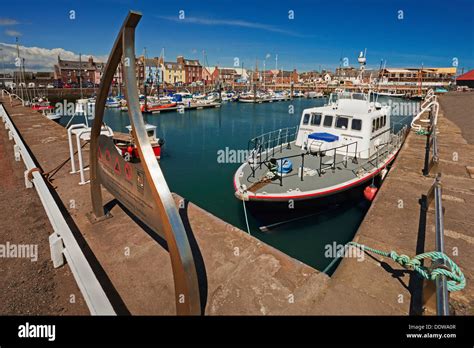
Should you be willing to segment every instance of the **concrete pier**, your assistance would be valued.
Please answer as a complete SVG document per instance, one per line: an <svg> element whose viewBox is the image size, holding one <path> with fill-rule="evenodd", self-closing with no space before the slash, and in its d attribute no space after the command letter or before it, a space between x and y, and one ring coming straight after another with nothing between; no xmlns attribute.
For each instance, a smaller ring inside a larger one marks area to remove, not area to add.
<svg viewBox="0 0 474 348"><path fill-rule="evenodd" d="M190 240L199 246L200 254L195 255L201 290L201 299L206 315L225 314L297 314L311 307L329 280L327 276L254 238L208 213L189 202L180 212L185 223L190 227ZM89 185L79 185L79 176L70 174L71 167L68 161L50 179L57 195L57 201L64 209L82 247L95 269L96 273L118 314L175 314L174 289L169 254L163 246L163 242L147 232L122 209L104 188L103 195L114 218L92 225L85 216L91 209ZM9 99L1 100L12 120L44 173L50 172L69 157L67 134L66 129L31 109L17 105L11 107ZM88 146L84 146L84 156L87 165L88 159Z"/></svg>
<svg viewBox="0 0 474 348"><path fill-rule="evenodd" d="M331 278L252 237L187 201L185 207L180 211L194 251L201 250L195 256L200 283L203 312L208 315L274 315L281 314L322 315L331 314L382 315L435 314L430 307L423 308L422 296L424 284L412 271L405 269L390 259L369 253L360 261L356 258L344 258ZM143 228L104 190L104 200L111 210L113 218L92 225L85 216L91 209L88 185L79 185L78 174L70 175L70 163L66 162L50 179L57 196L57 202L63 209L97 275L118 314L175 314L173 281L169 256L163 242ZM459 315L473 314L474 298L472 249L474 242L474 223L470 216L474 210L474 147L472 113L474 106L474 94L453 93L440 97L442 109L438 120L440 157L439 170L442 174L443 204L445 211L445 251L461 268L468 280L465 290L452 293L450 302L452 312ZM411 132L393 166L354 238L356 242L385 251L393 250L410 256L434 250L434 211L421 209L420 200L432 184L435 171L428 178L422 175L426 137ZM0 99L44 173L50 172L69 157L67 135L64 128L28 108L10 104L9 99ZM1 210L0 215L3 222L11 214L11 210ZM11 156L4 145L0 150L0 156ZM10 232L8 224L4 224L0 236ZM22 169L17 166L11 170L21 177ZM8 144L5 130L0 132L4 144ZM88 163L88 146L84 146L84 158ZM32 203L26 200L24 209L32 209ZM15 195L10 193L9 198L15 205ZM181 198L174 196L179 207ZM65 313L82 314L80 310Z"/></svg>
<svg viewBox="0 0 474 348"><path fill-rule="evenodd" d="M440 97L441 110L438 122L439 135L440 161L438 168L442 175L442 185L445 231L445 253L458 264L466 276L467 284L466 289L451 294L451 311L456 314L474 314L474 289L473 280L474 260L471 255L474 244L474 221L471 217L474 210L474 176L468 172L467 167L474 165L474 141L465 139L462 134L474 134L472 111L474 107L474 93L454 93ZM431 209L424 215L419 202L420 198L427 193L433 182L433 172L428 178L422 175L424 160L426 136L416 134L412 131L367 214L353 241L381 250L388 251L394 250L399 254L405 254L412 257L421 253L435 250L434 213ZM336 314L357 315L362 314L381 315L434 314L433 309L428 307L423 310L422 300L423 284L413 271L406 270L389 258L381 257L372 253L367 253L364 261L360 262L355 258L345 258L333 275L322 301L315 308L315 312L322 314Z"/></svg>

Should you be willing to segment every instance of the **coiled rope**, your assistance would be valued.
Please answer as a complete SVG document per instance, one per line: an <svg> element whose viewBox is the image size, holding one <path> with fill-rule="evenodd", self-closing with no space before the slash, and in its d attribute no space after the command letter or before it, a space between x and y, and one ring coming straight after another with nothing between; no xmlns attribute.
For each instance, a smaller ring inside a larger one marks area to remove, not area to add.
<svg viewBox="0 0 474 348"><path fill-rule="evenodd" d="M457 264L453 261L444 253L435 251L425 253L417 255L413 258L403 254L400 255L394 251L386 252L379 250L354 242L347 243L365 251L369 251L382 256L391 258L391 259L407 269L413 270L426 279L434 281L440 276L443 275L447 277L447 287L449 292L458 291L464 289L466 282L465 276ZM440 260L444 260L447 266L440 264L432 269L424 266L420 263L424 259L431 259L432 262L437 262ZM449 270L446 266L450 268Z"/></svg>

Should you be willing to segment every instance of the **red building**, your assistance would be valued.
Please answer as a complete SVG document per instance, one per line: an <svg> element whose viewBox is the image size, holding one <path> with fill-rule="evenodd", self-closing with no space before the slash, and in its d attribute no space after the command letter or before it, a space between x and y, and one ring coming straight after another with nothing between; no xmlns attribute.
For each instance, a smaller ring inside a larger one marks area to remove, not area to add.
<svg viewBox="0 0 474 348"><path fill-rule="evenodd" d="M83 82L89 82L94 83L96 79L96 72L98 69L98 65L103 66L103 64L94 62L92 57L90 57L84 61L77 61L61 60L60 56L58 56L58 63L54 67L54 77L56 80L60 80L65 83L79 83L81 77Z"/></svg>
<svg viewBox="0 0 474 348"><path fill-rule="evenodd" d="M182 65L184 69L184 83L186 84L190 84L194 82L201 81L202 81L202 67L198 60L185 59L183 56L178 56L177 59L177 63Z"/></svg>
<svg viewBox="0 0 474 348"><path fill-rule="evenodd" d="M456 78L456 82L457 86L465 86L470 88L474 88L474 70L471 70L466 73L461 75Z"/></svg>
<svg viewBox="0 0 474 348"><path fill-rule="evenodd" d="M237 75L237 71L234 69L224 68L220 69L216 67L213 72L212 75L212 79L214 82L219 81L225 84L232 84L235 80Z"/></svg>

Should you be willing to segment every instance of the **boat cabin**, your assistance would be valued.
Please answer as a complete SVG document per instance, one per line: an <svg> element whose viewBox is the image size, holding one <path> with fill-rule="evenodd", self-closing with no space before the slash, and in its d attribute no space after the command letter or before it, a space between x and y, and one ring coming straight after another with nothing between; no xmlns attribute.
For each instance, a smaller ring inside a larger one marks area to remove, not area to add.
<svg viewBox="0 0 474 348"><path fill-rule="evenodd" d="M328 102L325 106L306 109L303 112L296 141L296 145L309 152L316 153L336 148L337 153L342 153L363 158L368 158L374 154L379 146L387 143L390 139L390 107L370 100L370 94L347 92L331 94Z"/></svg>
<svg viewBox="0 0 474 348"><path fill-rule="evenodd" d="M156 130L157 126L149 124L145 124L145 127L150 143L153 145L158 143L158 140L156 136ZM130 125L125 127L128 129L126 130L128 130L131 137L133 137L132 132L132 126Z"/></svg>

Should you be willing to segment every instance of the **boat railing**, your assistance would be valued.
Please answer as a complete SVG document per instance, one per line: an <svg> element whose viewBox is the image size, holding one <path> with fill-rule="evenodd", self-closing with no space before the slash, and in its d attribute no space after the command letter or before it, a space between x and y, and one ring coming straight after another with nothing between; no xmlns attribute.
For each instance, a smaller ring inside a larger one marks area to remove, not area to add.
<svg viewBox="0 0 474 348"><path fill-rule="evenodd" d="M298 133L299 126L295 126L293 127L282 128L275 131L268 132L251 139L248 143L248 149L250 156L254 162L257 160L261 161L262 157L265 157L265 161L275 155L275 150L278 154L278 151L282 152L284 145L288 147L291 142L295 140Z"/></svg>
<svg viewBox="0 0 474 348"><path fill-rule="evenodd" d="M400 148L406 137L409 128L405 125L395 134L391 134L389 141L384 143L379 144L375 146L375 152L370 155L368 161L357 168L353 169L353 173L360 176L364 172L372 170L378 168L381 163L383 163L386 158L396 150ZM364 152L369 150L364 150L357 153L357 157L361 158ZM364 167L368 163L372 166L369 170Z"/></svg>
<svg viewBox="0 0 474 348"><path fill-rule="evenodd" d="M327 169L335 170L337 164L343 164L346 169L347 167L347 163L350 153L355 153L351 160L357 164L358 142L356 141L350 143L342 145L326 150L319 152L319 164L318 175L320 176L324 174ZM323 158L326 156L331 156L332 153L332 161L328 162L323 162ZM337 161L337 153L345 153L341 160ZM354 152L349 151L350 146L354 146ZM304 162L303 162L301 171L304 172ZM303 180L303 173L301 173L301 180Z"/></svg>
<svg viewBox="0 0 474 348"><path fill-rule="evenodd" d="M262 168L262 166L266 166L271 171L275 170L274 164L287 159L301 157L301 164L298 168L298 176L302 182L304 180L305 166L305 157L310 156L319 156L319 162L316 168L308 168L315 170L318 175L321 176L326 172L326 169L330 169L335 170L337 165L342 164L347 169L348 160L352 157L353 163L357 163L357 150L358 142L355 141L350 143L319 151L308 151L290 156L278 157L273 156L269 158L255 157L248 158L251 161L250 166L252 172L251 176L255 178L256 168ZM277 170L280 186L283 186L284 175ZM324 158L331 157L332 154L332 158L330 162L323 162ZM351 146L355 146L355 151L350 151ZM337 155L344 153L346 154L342 156L339 156L339 161ZM353 152L354 156L349 155ZM270 164L272 160L274 163Z"/></svg>

